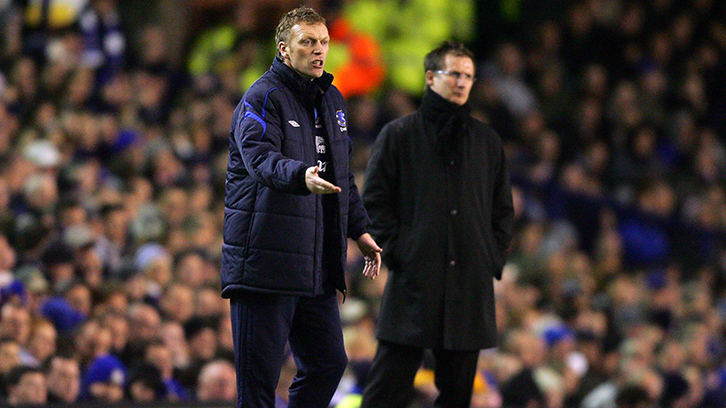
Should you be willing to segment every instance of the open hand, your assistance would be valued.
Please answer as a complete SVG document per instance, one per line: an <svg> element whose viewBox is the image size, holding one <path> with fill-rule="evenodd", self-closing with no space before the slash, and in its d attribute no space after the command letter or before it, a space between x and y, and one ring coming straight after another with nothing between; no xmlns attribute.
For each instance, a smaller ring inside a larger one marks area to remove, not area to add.
<svg viewBox="0 0 726 408"><path fill-rule="evenodd" d="M306 169L305 176L305 183L307 187L312 193L319 194L326 194L339 193L341 190L341 188L325 180L319 176L319 170L318 166L313 166Z"/></svg>
<svg viewBox="0 0 726 408"><path fill-rule="evenodd" d="M361 252L364 256L365 264L362 274L372 280L376 278L380 272L381 262L381 254L382 250L375 242L369 233L365 233L359 237L356 241Z"/></svg>

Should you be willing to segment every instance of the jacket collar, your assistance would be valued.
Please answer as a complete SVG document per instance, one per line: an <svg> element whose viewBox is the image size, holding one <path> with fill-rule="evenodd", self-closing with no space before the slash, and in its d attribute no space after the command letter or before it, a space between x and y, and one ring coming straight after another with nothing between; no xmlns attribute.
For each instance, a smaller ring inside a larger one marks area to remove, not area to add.
<svg viewBox="0 0 726 408"><path fill-rule="evenodd" d="M290 67L277 57L275 57L270 70L282 80L283 84L294 92L306 98L314 100L318 93L322 94L326 92L330 86L333 80L333 75L325 71L321 77L310 80L303 77L298 74Z"/></svg>

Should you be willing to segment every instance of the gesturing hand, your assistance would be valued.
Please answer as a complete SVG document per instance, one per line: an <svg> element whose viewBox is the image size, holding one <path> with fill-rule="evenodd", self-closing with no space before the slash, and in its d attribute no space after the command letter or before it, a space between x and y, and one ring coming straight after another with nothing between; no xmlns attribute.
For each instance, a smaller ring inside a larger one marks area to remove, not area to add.
<svg viewBox="0 0 726 408"><path fill-rule="evenodd" d="M326 194L339 193L341 190L341 188L325 180L319 176L319 170L318 166L313 166L306 169L305 176L305 183L307 187L312 193L319 194Z"/></svg>
<svg viewBox="0 0 726 408"><path fill-rule="evenodd" d="M369 233L365 233L359 237L356 241L361 252L364 256L365 264L362 274L372 280L376 278L380 272L381 262L381 254L382 250L375 242Z"/></svg>

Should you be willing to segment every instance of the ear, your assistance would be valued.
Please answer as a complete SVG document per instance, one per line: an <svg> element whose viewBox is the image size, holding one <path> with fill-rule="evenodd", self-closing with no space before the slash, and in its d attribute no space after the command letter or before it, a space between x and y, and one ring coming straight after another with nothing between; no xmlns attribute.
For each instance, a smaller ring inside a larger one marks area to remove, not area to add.
<svg viewBox="0 0 726 408"><path fill-rule="evenodd" d="M434 73L433 71L427 70L425 73L426 83L429 87L433 85Z"/></svg>
<svg viewBox="0 0 726 408"><path fill-rule="evenodd" d="M282 41L278 43L278 50L284 61L285 60L289 59L288 49L287 44L286 44Z"/></svg>

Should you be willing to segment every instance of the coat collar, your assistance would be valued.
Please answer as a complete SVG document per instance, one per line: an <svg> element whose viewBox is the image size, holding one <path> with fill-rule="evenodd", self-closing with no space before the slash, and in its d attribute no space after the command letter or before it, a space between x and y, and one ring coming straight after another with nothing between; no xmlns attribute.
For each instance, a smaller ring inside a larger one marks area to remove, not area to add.
<svg viewBox="0 0 726 408"><path fill-rule="evenodd" d="M284 85L296 93L306 98L313 99L319 94L324 94L330 86L333 80L333 75L325 71L321 77L310 80L303 77L298 74L290 67L277 57L274 58L270 71L280 77Z"/></svg>
<svg viewBox="0 0 726 408"><path fill-rule="evenodd" d="M420 106L419 111L422 115L425 121L430 122L433 126L436 143L436 148L446 161L450 160L460 144L460 140L465 136L468 131L468 126L470 115L470 106L468 102L463 105L458 105L447 100L428 87L427 87Z"/></svg>
<svg viewBox="0 0 726 408"><path fill-rule="evenodd" d="M424 117L435 122L446 119L450 116L455 116L460 120L469 116L471 111L470 106L468 102L463 105L458 105L447 100L431 89L432 88L427 87L421 102L420 109L424 115Z"/></svg>

